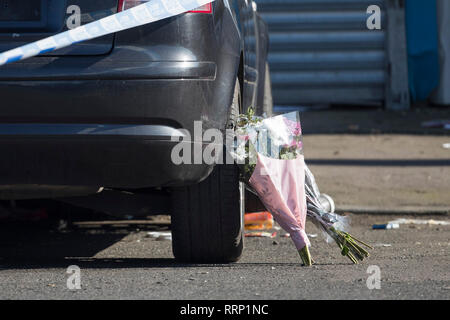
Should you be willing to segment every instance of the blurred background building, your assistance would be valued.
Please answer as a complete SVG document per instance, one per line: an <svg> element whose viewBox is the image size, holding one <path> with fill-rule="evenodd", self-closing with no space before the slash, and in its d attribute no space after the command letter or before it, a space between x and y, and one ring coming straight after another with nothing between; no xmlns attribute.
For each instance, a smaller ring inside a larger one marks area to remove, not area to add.
<svg viewBox="0 0 450 320"><path fill-rule="evenodd" d="M270 62L275 104L280 108L287 108L291 106L326 105L335 105L384 106L389 109L407 109L415 101L431 101L438 104L450 104L450 39L449 35L450 1L446 0L256 0L259 11L269 25L270 35ZM380 7L381 29L368 29L367 21L374 13L367 8L374 5Z"/></svg>

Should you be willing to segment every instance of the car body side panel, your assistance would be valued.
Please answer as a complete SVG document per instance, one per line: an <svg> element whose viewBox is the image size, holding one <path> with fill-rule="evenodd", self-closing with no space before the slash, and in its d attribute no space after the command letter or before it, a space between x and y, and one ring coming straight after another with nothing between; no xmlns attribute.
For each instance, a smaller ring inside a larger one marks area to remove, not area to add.
<svg viewBox="0 0 450 320"><path fill-rule="evenodd" d="M261 115L263 113L263 109L265 92L265 86L266 64L269 47L269 40L268 27L265 21L257 13L258 29L258 37L259 41L258 56L258 71L259 77L258 81L256 107L256 112Z"/></svg>
<svg viewBox="0 0 450 320"><path fill-rule="evenodd" d="M244 0L244 6L241 11L242 13L244 29L244 65L245 63L244 72L244 82L243 105L244 111L255 105L255 99L256 87L258 79L257 59L258 45L258 40L256 36L257 32L257 24L255 24L255 13L253 9L252 0Z"/></svg>

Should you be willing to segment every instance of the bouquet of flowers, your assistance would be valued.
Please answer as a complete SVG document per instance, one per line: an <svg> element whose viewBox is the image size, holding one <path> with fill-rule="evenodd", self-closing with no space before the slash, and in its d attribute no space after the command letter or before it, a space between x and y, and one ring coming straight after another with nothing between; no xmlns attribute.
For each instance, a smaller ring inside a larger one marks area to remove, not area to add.
<svg viewBox="0 0 450 320"><path fill-rule="evenodd" d="M373 249L370 245L358 239L346 231L349 226L346 217L338 215L334 213L326 211L320 201L320 193L313 175L307 166L305 166L306 171L305 180L305 186L308 210L307 212L313 223L327 235L327 240L333 240L341 250L341 254L348 257L352 262L356 264L360 261L369 256L368 251L362 246Z"/></svg>
<svg viewBox="0 0 450 320"><path fill-rule="evenodd" d="M289 233L299 253L304 265L309 266L313 263L309 250L310 242L305 231L305 225L307 216L326 234L328 239L332 239L340 248L342 255L347 256L354 264L370 255L362 246L372 247L345 231L348 226L346 218L325 210L320 201L320 193L314 178L304 161L302 135L299 113L294 112L266 119L255 116L253 109L249 109L247 114L239 116L235 132L235 145L231 153L241 170L241 178L259 197L262 202L282 228Z"/></svg>

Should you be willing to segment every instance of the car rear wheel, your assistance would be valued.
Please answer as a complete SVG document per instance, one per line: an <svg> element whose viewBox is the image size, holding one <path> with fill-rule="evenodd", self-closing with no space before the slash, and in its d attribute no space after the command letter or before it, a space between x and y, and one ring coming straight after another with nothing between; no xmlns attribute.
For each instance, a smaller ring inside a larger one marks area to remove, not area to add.
<svg viewBox="0 0 450 320"><path fill-rule="evenodd" d="M239 174L238 167L233 164L220 164L215 166L214 170L207 179L196 185L180 188L175 188L172 193L172 245L173 253L176 259L183 262L212 263L222 263L235 262L240 258L243 248L243 220L245 196L245 192L243 184L239 182ZM232 127L240 109L240 86L237 80L235 88L228 127Z"/></svg>

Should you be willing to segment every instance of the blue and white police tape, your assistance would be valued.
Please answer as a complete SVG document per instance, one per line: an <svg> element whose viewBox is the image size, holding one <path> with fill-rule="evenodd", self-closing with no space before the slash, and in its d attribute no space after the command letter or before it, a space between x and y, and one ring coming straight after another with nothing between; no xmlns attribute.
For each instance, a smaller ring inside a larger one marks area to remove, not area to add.
<svg viewBox="0 0 450 320"><path fill-rule="evenodd" d="M22 60L69 46L76 43L89 40L113 33L136 27L178 15L195 9L216 0L151 0L145 3L129 9L90 23L20 47L4 52L0 54L0 66L9 63Z"/></svg>

